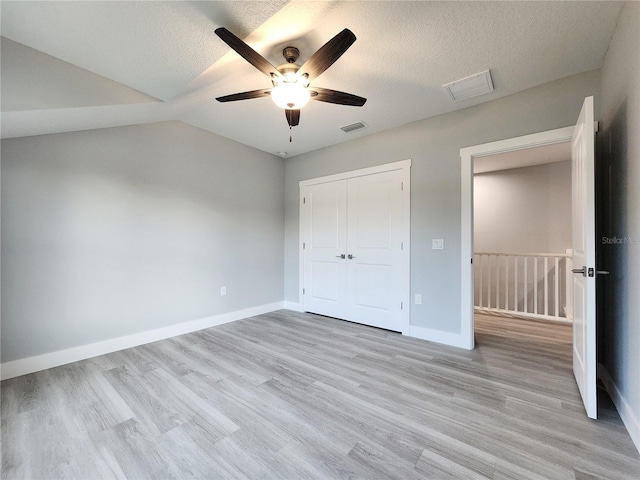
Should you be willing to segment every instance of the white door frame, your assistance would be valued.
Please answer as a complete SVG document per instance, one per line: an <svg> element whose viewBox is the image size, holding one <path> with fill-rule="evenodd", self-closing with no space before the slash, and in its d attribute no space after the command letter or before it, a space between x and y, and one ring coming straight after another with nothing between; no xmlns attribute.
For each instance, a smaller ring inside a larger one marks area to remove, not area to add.
<svg viewBox="0 0 640 480"><path fill-rule="evenodd" d="M467 147L460 149L461 167L461 336L466 348L470 350L474 348L474 284L472 260L473 256L473 160L480 157L571 141L574 127L570 126L553 130Z"/></svg>
<svg viewBox="0 0 640 480"><path fill-rule="evenodd" d="M410 176L411 158L400 161L331 175L299 181L299 302L300 310L304 309L303 291L304 281L304 252L303 242L304 234L303 201L302 189L307 186L312 185L379 173L397 170L402 170L403 195L404 201L404 219L403 223L405 232L403 246L403 291L402 334L408 334L410 325L410 208Z"/></svg>

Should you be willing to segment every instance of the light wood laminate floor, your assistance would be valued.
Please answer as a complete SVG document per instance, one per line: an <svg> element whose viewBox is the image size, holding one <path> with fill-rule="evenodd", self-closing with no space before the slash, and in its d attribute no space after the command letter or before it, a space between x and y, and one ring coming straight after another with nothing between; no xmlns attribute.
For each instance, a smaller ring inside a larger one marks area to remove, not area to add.
<svg viewBox="0 0 640 480"><path fill-rule="evenodd" d="M638 479L640 471L640 457L610 401L602 394L599 421L586 418L571 370L571 327L483 316L476 321L477 348L473 351L460 350L330 318L287 311L279 311L2 382L2 479L194 478L209 479L476 479Z"/></svg>

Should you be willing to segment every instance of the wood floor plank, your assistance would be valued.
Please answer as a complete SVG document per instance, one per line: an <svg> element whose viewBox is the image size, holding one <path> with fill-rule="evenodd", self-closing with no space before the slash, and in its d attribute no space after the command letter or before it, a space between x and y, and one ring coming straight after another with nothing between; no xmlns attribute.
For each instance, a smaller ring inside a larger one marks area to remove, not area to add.
<svg viewBox="0 0 640 480"><path fill-rule="evenodd" d="M571 326L485 316L476 318L476 350L470 351L439 345L390 332L321 316L283 310L1 382L2 479L143 479L150 478L273 479L482 479L623 480L640 478L640 457L610 400L600 391L598 422L587 418L572 373Z"/></svg>

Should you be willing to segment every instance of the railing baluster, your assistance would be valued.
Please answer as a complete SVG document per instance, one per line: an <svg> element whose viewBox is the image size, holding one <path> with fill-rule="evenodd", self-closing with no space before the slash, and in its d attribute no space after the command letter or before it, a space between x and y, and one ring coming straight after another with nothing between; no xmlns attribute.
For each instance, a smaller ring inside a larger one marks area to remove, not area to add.
<svg viewBox="0 0 640 480"><path fill-rule="evenodd" d="M478 255L478 264L477 268L478 268L480 273L479 278L479 305L480 307L484 307L483 300L483 286L484 268L485 270L484 263L484 255Z"/></svg>
<svg viewBox="0 0 640 480"><path fill-rule="evenodd" d="M514 256L514 306L513 310L517 312L518 310L518 256Z"/></svg>
<svg viewBox="0 0 640 480"><path fill-rule="evenodd" d="M492 283L492 267L491 269L492 263L492 255L488 256L488 269L487 290L487 307L491 309L491 299L492 287L491 289Z"/></svg>
<svg viewBox="0 0 640 480"><path fill-rule="evenodd" d="M566 249L565 266L565 272L564 276L565 286L565 314L567 318L573 318L573 306L572 302L573 298L573 277L572 273L573 263L573 249Z"/></svg>
<svg viewBox="0 0 640 480"><path fill-rule="evenodd" d="M509 309L509 275L509 260L510 256L506 255L508 256L503 257L505 258L505 291L504 296L505 300L504 305L504 309L507 310Z"/></svg>
<svg viewBox="0 0 640 480"><path fill-rule="evenodd" d="M548 293L548 257L545 256L544 259L544 314L548 316L548 306L549 302Z"/></svg>
<svg viewBox="0 0 640 480"><path fill-rule="evenodd" d="M539 261L538 257L533 257L534 267L533 279L534 289L533 301L534 307L534 314L538 314L538 278L539 280L538 271L538 265Z"/></svg>
<svg viewBox="0 0 640 480"><path fill-rule="evenodd" d="M495 307L499 309L500 307L499 299L500 285L500 272L501 260L501 256L497 255L499 256L496 256L496 286L495 303Z"/></svg>
<svg viewBox="0 0 640 480"><path fill-rule="evenodd" d="M554 282L553 283L553 297L555 301L555 307L553 310L553 317L560 317L560 288L559 290L560 283L560 279L558 278L560 273L560 257L554 258L553 269Z"/></svg>
<svg viewBox="0 0 640 480"><path fill-rule="evenodd" d="M523 291L524 299L524 307L523 311L527 313L528 313L528 263L526 255L524 258L523 274L524 280L524 287Z"/></svg>

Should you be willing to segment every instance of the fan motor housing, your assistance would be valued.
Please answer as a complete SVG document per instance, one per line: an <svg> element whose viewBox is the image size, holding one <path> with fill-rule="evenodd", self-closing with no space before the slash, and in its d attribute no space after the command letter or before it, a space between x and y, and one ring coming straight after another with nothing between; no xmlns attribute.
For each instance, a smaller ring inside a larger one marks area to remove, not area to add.
<svg viewBox="0 0 640 480"><path fill-rule="evenodd" d="M278 65L276 68L280 73L286 77L288 73L289 74L295 74L300 69L300 65L293 63L286 63L284 64Z"/></svg>
<svg viewBox="0 0 640 480"><path fill-rule="evenodd" d="M299 57L299 50L295 47L289 46L284 48L282 53L287 63L295 63Z"/></svg>

